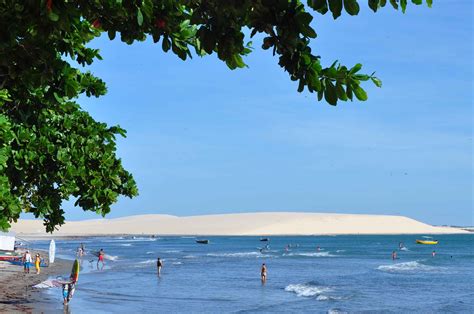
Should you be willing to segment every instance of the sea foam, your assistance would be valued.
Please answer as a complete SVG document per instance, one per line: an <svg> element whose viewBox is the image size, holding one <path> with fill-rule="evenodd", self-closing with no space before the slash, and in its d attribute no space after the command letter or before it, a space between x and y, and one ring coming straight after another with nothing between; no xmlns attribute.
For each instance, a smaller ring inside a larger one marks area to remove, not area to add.
<svg viewBox="0 0 474 314"><path fill-rule="evenodd" d="M285 253L284 256L296 256L313 257L335 257L337 256L329 253L331 252L299 252L297 253Z"/></svg>
<svg viewBox="0 0 474 314"><path fill-rule="evenodd" d="M271 255L261 254L263 253L257 252L237 252L233 253L208 253L207 256L214 257L254 257L258 258L265 257L271 257Z"/></svg>
<svg viewBox="0 0 474 314"><path fill-rule="evenodd" d="M387 265L382 265L377 267L377 269L382 271L394 273L407 272L407 273L412 272L436 272L441 271L444 269L441 267L436 267L423 264L417 261L409 261L411 262L395 263L397 264Z"/></svg>
<svg viewBox="0 0 474 314"><path fill-rule="evenodd" d="M290 292L294 292L297 296L302 297L317 297L318 300L327 300L331 297L323 295L323 293L326 293L334 291L331 288L322 286L318 286L310 283L306 283L304 284L292 284L288 285L285 289L285 291Z"/></svg>

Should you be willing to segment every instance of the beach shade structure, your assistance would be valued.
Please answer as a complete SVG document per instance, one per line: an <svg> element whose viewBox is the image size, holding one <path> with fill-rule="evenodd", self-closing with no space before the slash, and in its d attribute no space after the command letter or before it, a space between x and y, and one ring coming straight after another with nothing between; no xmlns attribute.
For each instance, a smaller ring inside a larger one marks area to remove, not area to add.
<svg viewBox="0 0 474 314"><path fill-rule="evenodd" d="M4 232L0 233L0 250L5 251L14 251L15 241L15 235L12 233L2 233Z"/></svg>

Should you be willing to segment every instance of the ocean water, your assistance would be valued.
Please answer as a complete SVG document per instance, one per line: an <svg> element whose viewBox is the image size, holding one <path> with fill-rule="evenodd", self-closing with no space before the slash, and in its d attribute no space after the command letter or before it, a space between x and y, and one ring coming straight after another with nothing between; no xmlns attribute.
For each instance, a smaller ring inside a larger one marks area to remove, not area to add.
<svg viewBox="0 0 474 314"><path fill-rule="evenodd" d="M269 250L260 253L258 249L266 244L257 237L209 237L210 245L196 244L193 237L99 237L70 240L56 240L58 257L73 259L75 250L82 241L88 251L103 249L116 260L106 262L104 269L97 269L95 256L87 255L82 258L82 270L74 297L68 307L71 313L192 313L251 313L255 312L316 313L406 313L410 312L427 313L474 313L474 235L447 235L433 236L441 242L434 246L415 244L416 235L390 236L353 236L270 237ZM60 288L43 290L51 311L63 312ZM268 280L264 286L260 281L260 268L262 263L266 263L268 270ZM161 279L156 275L156 257L161 257L164 261ZM48 241L36 241L34 247L47 249ZM399 259L392 262L391 253L396 249ZM405 242L406 250L398 250L399 241ZM431 256L432 249L437 251L436 257ZM284 250L289 243L292 249Z"/></svg>

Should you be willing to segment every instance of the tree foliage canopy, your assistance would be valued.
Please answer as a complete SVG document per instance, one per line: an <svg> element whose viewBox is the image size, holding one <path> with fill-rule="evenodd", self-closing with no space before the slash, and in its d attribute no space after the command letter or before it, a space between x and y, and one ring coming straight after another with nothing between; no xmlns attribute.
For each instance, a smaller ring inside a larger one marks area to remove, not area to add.
<svg viewBox="0 0 474 314"><path fill-rule="evenodd" d="M278 63L298 85L299 93L305 89L332 105L356 98L362 101L368 100L360 82L371 81L380 88L382 82L373 75L361 74L361 64L348 67L335 62L328 67L323 67L319 56L313 53L309 43L318 35L310 25L314 15L330 13L336 20L344 11L350 15L357 15L360 9L358 0L309 0L305 3L295 0L87 0L0 0L0 229L8 230L11 222L16 221L23 210L43 219L47 231L52 232L55 227L64 223L64 212L61 207L62 201L73 197L81 208L105 215L120 195L132 197L138 194L135 181L116 156L115 136L125 136L125 130L117 126L110 127L93 119L76 101L80 94L98 97L106 93L105 83L86 70L75 68L72 63L84 67L101 58L98 50L87 46L90 41L104 33L112 40L118 36L120 40L128 44L151 37L166 52L170 51L183 60L193 57L215 54L231 69L246 67L243 58L252 51L250 38L259 33L263 35L262 49L271 50L279 59ZM408 0L368 0L368 6L375 12L388 4L405 12ZM421 4L423 0L411 0L415 4ZM425 0L429 7L433 0Z"/></svg>

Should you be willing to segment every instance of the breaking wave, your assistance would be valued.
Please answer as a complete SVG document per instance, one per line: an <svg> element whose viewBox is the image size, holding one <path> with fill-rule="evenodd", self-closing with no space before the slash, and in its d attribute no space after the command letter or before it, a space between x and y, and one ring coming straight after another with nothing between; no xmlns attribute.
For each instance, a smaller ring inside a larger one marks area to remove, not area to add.
<svg viewBox="0 0 474 314"><path fill-rule="evenodd" d="M285 291L295 293L297 296L302 297L316 297L317 300L329 300L330 297L324 294L334 291L331 288L323 286L319 286L311 283L306 283L304 284L291 284L286 287L285 286Z"/></svg>
<svg viewBox="0 0 474 314"><path fill-rule="evenodd" d="M285 253L284 256L296 256L313 257L336 257L337 255L330 254L330 252L299 252L297 253Z"/></svg>
<svg viewBox="0 0 474 314"><path fill-rule="evenodd" d="M382 265L377 267L377 269L383 271L393 273L399 273L422 272L438 272L443 270L445 268L439 267L431 266L423 264L417 261L409 261L411 262L395 263L397 264L387 265Z"/></svg>
<svg viewBox="0 0 474 314"><path fill-rule="evenodd" d="M207 256L214 257L254 257L258 258L265 257L271 257L271 255L261 254L263 253L257 252L238 252L234 253L208 253Z"/></svg>

